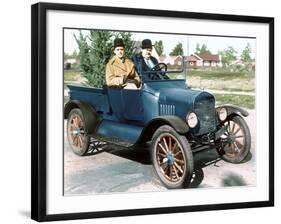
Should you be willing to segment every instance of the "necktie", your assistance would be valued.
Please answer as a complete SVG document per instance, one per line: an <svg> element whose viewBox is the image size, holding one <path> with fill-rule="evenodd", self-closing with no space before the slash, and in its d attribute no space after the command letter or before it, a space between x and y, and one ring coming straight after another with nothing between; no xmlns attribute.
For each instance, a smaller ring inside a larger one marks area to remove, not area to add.
<svg viewBox="0 0 281 224"><path fill-rule="evenodd" d="M154 66L153 62L149 59L146 59L146 63L147 65L150 69L154 67Z"/></svg>

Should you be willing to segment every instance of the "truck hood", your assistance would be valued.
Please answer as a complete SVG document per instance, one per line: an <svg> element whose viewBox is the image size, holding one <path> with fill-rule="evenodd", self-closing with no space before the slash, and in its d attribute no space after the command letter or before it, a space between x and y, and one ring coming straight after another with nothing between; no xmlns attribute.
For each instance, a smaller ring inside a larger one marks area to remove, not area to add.
<svg viewBox="0 0 281 224"><path fill-rule="evenodd" d="M178 103L187 103L185 102L193 103L194 100L202 91L187 89L169 88L168 89L164 89L160 90L159 101L169 103L173 103L171 102Z"/></svg>
<svg viewBox="0 0 281 224"><path fill-rule="evenodd" d="M208 100L210 98L214 101L214 97L210 93L203 91L187 89L172 88L169 88L165 89L161 89L159 93L159 101L160 115L176 115L184 119L187 113L187 112L194 111L194 105L196 101ZM166 107L171 107L172 109L171 110L167 110Z"/></svg>

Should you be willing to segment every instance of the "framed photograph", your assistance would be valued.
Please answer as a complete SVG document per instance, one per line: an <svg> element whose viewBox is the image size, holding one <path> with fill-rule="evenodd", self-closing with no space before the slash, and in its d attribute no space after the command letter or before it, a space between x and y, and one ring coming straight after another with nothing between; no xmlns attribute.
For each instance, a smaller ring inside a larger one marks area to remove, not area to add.
<svg viewBox="0 0 281 224"><path fill-rule="evenodd" d="M32 5L32 187L32 200L31 215L33 220L46 221L154 214L258 207L274 206L274 18L144 9L46 3Z"/></svg>

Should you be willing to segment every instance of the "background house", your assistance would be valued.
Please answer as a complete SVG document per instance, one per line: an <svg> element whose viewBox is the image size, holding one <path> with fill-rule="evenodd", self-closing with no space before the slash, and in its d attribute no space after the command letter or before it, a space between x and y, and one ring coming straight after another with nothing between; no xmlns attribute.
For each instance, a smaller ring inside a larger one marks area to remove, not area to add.
<svg viewBox="0 0 281 224"><path fill-rule="evenodd" d="M177 56L167 56L163 55L159 57L159 62L162 62L168 65L169 68L179 68L182 66L182 62L183 60L182 59L183 57L179 55Z"/></svg>
<svg viewBox="0 0 281 224"><path fill-rule="evenodd" d="M189 56L185 57L185 61L188 67L191 68L209 68L222 67L221 56L217 54L212 54L208 53L198 54L194 53Z"/></svg>
<svg viewBox="0 0 281 224"><path fill-rule="evenodd" d="M69 58L64 60L64 69L77 69L75 68L79 67L80 63L80 58L78 57L76 58Z"/></svg>

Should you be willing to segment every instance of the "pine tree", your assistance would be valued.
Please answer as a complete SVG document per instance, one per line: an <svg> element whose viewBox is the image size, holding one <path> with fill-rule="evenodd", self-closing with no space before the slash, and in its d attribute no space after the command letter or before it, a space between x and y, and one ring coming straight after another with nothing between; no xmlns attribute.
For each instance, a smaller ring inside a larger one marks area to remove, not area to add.
<svg viewBox="0 0 281 224"><path fill-rule="evenodd" d="M89 35L85 35L80 31L79 37L74 36L78 44L79 50L81 75L87 80L86 84L97 87L102 87L105 83L105 69L106 65L109 60L113 55L113 42L114 38L118 37L122 38L126 47L126 53L127 57L132 57L135 51L132 38L131 39L132 34L128 32L121 32L105 31L101 30L97 31L95 30L91 30Z"/></svg>

